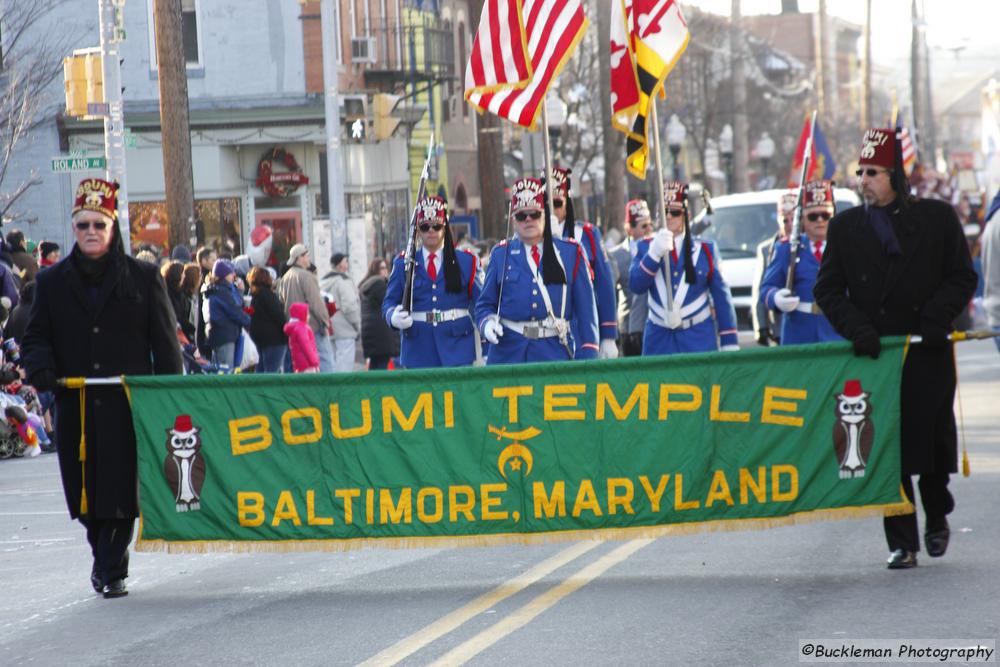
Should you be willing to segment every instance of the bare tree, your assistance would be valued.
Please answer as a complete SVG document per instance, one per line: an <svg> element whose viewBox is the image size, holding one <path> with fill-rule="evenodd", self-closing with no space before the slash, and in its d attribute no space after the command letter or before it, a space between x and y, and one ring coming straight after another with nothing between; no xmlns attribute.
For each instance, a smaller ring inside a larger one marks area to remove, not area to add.
<svg viewBox="0 0 1000 667"><path fill-rule="evenodd" d="M58 35L51 31L41 32L41 23L53 12L67 4L67 0L18 0L0 3L0 117L0 219L4 224L29 218L29 212L20 210L18 202L29 189L41 182L37 169L32 169L27 175L15 174L11 168L14 157L30 139L33 131L49 119L46 94L51 85L62 74L62 57L68 53L74 37L62 31Z"/></svg>

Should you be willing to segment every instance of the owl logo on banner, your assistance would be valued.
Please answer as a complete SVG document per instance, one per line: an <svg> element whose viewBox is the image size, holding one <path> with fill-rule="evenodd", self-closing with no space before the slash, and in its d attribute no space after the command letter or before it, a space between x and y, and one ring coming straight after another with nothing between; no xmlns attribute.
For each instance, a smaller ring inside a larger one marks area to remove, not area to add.
<svg viewBox="0 0 1000 667"><path fill-rule="evenodd" d="M200 497L205 477L206 466L204 458L201 454L201 439L199 435L201 429L194 427L190 415L178 415L175 420L173 428L167 429L168 438L166 442L167 456L164 462L164 475L174 494L177 512L195 511L200 509Z"/></svg>
<svg viewBox="0 0 1000 667"><path fill-rule="evenodd" d="M862 390L860 380L846 380L843 392L835 397L837 402L835 412L837 420L833 428L833 437L834 449L839 465L839 474L841 479L846 479L863 477L871 451L875 433L874 425L871 419L872 407L870 401L870 393Z"/></svg>

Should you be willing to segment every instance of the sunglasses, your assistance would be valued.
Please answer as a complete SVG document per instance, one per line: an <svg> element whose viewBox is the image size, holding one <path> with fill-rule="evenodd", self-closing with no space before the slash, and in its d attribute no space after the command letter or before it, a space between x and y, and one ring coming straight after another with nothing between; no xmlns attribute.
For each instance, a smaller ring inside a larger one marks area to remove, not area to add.
<svg viewBox="0 0 1000 667"><path fill-rule="evenodd" d="M886 169L877 169L869 168L867 169L859 169L855 172L857 177L862 177L860 176L866 175L871 178L877 177L880 173L887 173L890 171Z"/></svg>
<svg viewBox="0 0 1000 667"><path fill-rule="evenodd" d="M542 211L533 211L531 212L519 212L514 214L514 219L519 222L523 222L529 219L536 220L540 219L543 215Z"/></svg>
<svg viewBox="0 0 1000 667"><path fill-rule="evenodd" d="M440 231L445 225L441 223L436 223L432 224L428 223L423 223L419 225L419 230L423 232L427 232L432 229L435 231Z"/></svg>
<svg viewBox="0 0 1000 667"><path fill-rule="evenodd" d="M673 217L681 217L685 212L681 209L666 209L666 215Z"/></svg>
<svg viewBox="0 0 1000 667"><path fill-rule="evenodd" d="M564 204L565 203L563 199L554 198L552 201L554 209L555 208L561 208Z"/></svg>
<svg viewBox="0 0 1000 667"><path fill-rule="evenodd" d="M98 231L102 231L106 229L107 223L102 221L88 222L83 221L75 223L76 230L84 231L92 227Z"/></svg>
<svg viewBox="0 0 1000 667"><path fill-rule="evenodd" d="M825 212L820 212L818 213L810 213L806 215L807 220L811 222L815 222L821 220L829 220L832 218L832 214Z"/></svg>

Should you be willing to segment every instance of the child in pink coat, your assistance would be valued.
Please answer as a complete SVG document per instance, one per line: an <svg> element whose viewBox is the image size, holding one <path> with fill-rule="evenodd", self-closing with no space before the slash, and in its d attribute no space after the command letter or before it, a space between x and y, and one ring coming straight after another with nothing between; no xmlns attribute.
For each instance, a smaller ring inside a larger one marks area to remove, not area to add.
<svg viewBox="0 0 1000 667"><path fill-rule="evenodd" d="M314 334L308 324L308 304L301 302L291 304L289 311L290 319L284 326L283 330L288 339L294 372L299 373L319 373L319 357Z"/></svg>

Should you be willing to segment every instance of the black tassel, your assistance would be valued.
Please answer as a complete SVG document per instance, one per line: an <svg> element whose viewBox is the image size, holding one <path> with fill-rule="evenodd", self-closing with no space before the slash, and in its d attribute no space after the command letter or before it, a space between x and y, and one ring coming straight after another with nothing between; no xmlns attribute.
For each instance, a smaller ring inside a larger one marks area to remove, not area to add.
<svg viewBox="0 0 1000 667"><path fill-rule="evenodd" d="M543 281L546 285L567 284L566 275L556 255L557 250L553 240L550 209L546 194L543 205L544 215L542 270Z"/></svg>
<svg viewBox="0 0 1000 667"><path fill-rule="evenodd" d="M572 200L567 193L565 200L566 214L563 230L563 238L570 239L575 239L575 214Z"/></svg>
<svg viewBox="0 0 1000 667"><path fill-rule="evenodd" d="M464 288L460 267L458 261L450 226L446 216L444 231L444 250L443 254L446 291L450 293L461 293Z"/></svg>
<svg viewBox="0 0 1000 667"><path fill-rule="evenodd" d="M693 242L691 236L688 209L685 203L684 210L684 229L685 233L682 247L682 251L684 258L684 263L685 279L687 283L693 285L696 281L696 275L693 260Z"/></svg>

